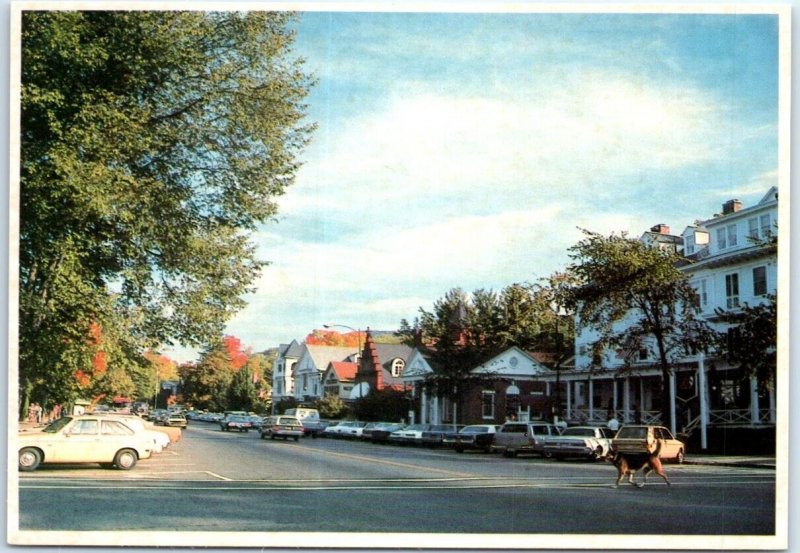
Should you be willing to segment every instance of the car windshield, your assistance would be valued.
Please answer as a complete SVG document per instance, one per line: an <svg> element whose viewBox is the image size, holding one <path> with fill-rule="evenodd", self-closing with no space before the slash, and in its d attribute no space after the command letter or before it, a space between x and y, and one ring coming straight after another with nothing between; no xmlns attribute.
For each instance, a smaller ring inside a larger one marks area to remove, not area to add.
<svg viewBox="0 0 800 553"><path fill-rule="evenodd" d="M501 427L500 431L504 433L525 433L527 430L527 425L523 424L505 424Z"/></svg>
<svg viewBox="0 0 800 553"><path fill-rule="evenodd" d="M647 427L624 427L620 429L616 437L626 439L643 439L647 437Z"/></svg>
<svg viewBox="0 0 800 553"><path fill-rule="evenodd" d="M568 428L560 435L565 436L593 437L595 436L595 430L592 428Z"/></svg>
<svg viewBox="0 0 800 553"><path fill-rule="evenodd" d="M484 433L489 432L489 427L485 426L469 426L462 429L461 434L465 434Z"/></svg>
<svg viewBox="0 0 800 553"><path fill-rule="evenodd" d="M415 424L407 427L403 430L414 431L421 431L428 430L429 426L425 424Z"/></svg>
<svg viewBox="0 0 800 553"><path fill-rule="evenodd" d="M43 432L53 433L57 433L73 420L72 417L64 417L53 422L43 429Z"/></svg>

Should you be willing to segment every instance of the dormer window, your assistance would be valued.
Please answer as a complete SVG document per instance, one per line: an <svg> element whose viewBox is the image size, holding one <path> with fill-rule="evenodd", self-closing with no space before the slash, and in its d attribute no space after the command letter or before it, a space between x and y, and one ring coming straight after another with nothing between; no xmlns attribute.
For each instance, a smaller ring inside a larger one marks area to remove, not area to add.
<svg viewBox="0 0 800 553"><path fill-rule="evenodd" d="M393 377L400 377L402 373L405 363L402 359L397 358L393 360L391 368L391 373Z"/></svg>

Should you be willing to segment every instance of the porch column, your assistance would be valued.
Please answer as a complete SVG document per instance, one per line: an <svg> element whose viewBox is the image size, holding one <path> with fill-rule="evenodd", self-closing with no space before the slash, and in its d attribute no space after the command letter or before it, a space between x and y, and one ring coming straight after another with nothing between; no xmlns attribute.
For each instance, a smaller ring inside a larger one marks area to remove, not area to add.
<svg viewBox="0 0 800 553"><path fill-rule="evenodd" d="M439 401L438 389L437 392L433 399L433 411L431 415L431 424L440 424Z"/></svg>
<svg viewBox="0 0 800 553"><path fill-rule="evenodd" d="M572 382L568 380L565 381L566 385L566 419L569 420L571 419L572 401Z"/></svg>
<svg viewBox="0 0 800 553"><path fill-rule="evenodd" d="M420 423L424 424L428 422L428 398L426 389L423 384L421 392L420 413Z"/></svg>
<svg viewBox="0 0 800 553"><path fill-rule="evenodd" d="M623 398L624 409L623 422L627 423L630 422L630 381L629 377L625 377L624 381Z"/></svg>
<svg viewBox="0 0 800 553"><path fill-rule="evenodd" d="M769 400L770 412L769 416L771 425L776 423L775 386L776 380L777 379L773 378L771 386L769 390Z"/></svg>
<svg viewBox="0 0 800 553"><path fill-rule="evenodd" d="M698 377L700 408L701 449L703 450L707 449L707 435L708 413L707 390L707 386L704 361L704 355L702 351L699 355L698 364Z"/></svg>
<svg viewBox="0 0 800 553"><path fill-rule="evenodd" d="M589 377L588 382L588 399L587 397L588 403L588 418L587 422L591 422L593 419L593 381L591 377Z"/></svg>
<svg viewBox="0 0 800 553"><path fill-rule="evenodd" d="M759 408L758 385L757 377L751 375L750 380L750 399L751 419L751 423L755 425L760 424Z"/></svg>
<svg viewBox="0 0 800 553"><path fill-rule="evenodd" d="M676 426L676 382L674 370L669 373L669 379L668 383L669 387L670 413L670 428L673 435L677 433Z"/></svg>

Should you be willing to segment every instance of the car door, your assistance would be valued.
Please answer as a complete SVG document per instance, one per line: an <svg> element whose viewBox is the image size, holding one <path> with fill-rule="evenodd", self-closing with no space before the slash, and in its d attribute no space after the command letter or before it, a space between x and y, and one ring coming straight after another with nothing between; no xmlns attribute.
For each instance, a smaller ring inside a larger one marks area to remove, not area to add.
<svg viewBox="0 0 800 553"><path fill-rule="evenodd" d="M655 430L656 431L661 442L661 449L659 457L669 459L677 458L679 447L679 443L672 435L668 428L660 427Z"/></svg>
<svg viewBox="0 0 800 553"><path fill-rule="evenodd" d="M62 463L77 462L96 462L105 458L100 458L102 447L100 436L100 421L96 419L79 419L63 431L63 438L55 449L53 461Z"/></svg>

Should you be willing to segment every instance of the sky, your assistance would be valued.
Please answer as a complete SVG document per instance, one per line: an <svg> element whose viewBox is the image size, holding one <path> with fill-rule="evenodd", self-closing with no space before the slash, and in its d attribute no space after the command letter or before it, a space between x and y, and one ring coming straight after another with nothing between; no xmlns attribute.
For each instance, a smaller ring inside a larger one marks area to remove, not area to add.
<svg viewBox="0 0 800 553"><path fill-rule="evenodd" d="M298 22L295 49L317 81L308 98L308 119L318 125L294 185L279 199L280 213L254 237L261 258L270 262L247 298L248 306L230 321L226 331L257 352L302 338L325 323L384 330L396 329L402 319L412 320L452 288L500 290L513 283L534 282L566 267L569 247L581 240L581 228L607 234L624 231L636 237L656 224L666 223L676 235L695 220L711 218L729 198L753 206L778 179L778 17L772 15L302 12ZM189 351L171 351L177 361L192 357Z"/></svg>

